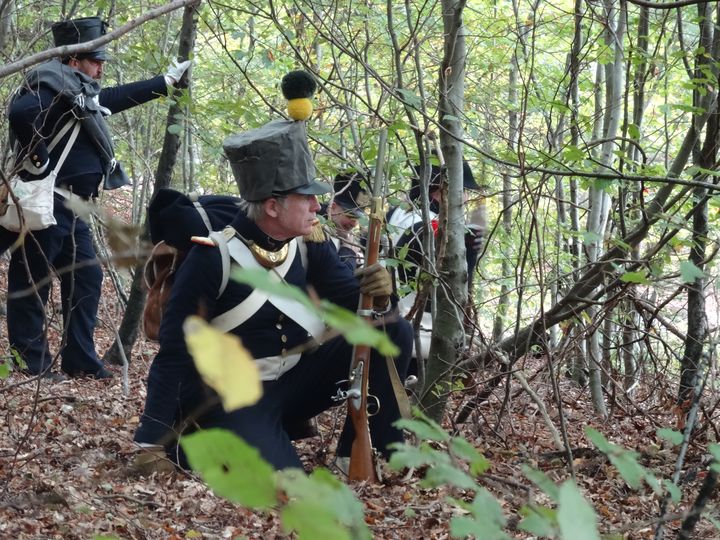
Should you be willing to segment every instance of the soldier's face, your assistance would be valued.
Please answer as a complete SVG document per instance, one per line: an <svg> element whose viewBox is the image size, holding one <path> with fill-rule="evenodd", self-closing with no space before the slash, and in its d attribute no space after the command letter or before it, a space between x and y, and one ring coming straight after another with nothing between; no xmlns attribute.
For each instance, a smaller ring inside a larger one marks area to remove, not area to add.
<svg viewBox="0 0 720 540"><path fill-rule="evenodd" d="M278 205L275 218L277 227L283 234L287 238L291 238L310 234L314 225L318 222L316 215L320 208L316 195L306 195L291 193L284 197L277 199Z"/></svg>
<svg viewBox="0 0 720 540"><path fill-rule="evenodd" d="M89 58L84 58L80 59L74 58L67 62L69 66L81 72L95 80L99 80L102 78L104 66L104 60Z"/></svg>
<svg viewBox="0 0 720 540"><path fill-rule="evenodd" d="M339 229L343 231L348 232L355 228L358 224L358 220L356 216L346 210L340 205L334 202L333 203L330 212L330 216Z"/></svg>

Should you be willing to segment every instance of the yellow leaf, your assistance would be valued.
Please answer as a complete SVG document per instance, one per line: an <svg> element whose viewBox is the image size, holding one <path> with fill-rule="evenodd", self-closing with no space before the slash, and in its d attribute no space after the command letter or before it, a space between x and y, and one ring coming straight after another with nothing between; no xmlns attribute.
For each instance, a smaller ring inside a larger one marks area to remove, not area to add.
<svg viewBox="0 0 720 540"><path fill-rule="evenodd" d="M227 412L256 403L262 395L262 387L257 367L251 355L236 336L218 331L201 318L196 316L187 317L183 327L186 341L189 351L193 357L196 367L206 384L215 390L221 398L223 407Z"/></svg>

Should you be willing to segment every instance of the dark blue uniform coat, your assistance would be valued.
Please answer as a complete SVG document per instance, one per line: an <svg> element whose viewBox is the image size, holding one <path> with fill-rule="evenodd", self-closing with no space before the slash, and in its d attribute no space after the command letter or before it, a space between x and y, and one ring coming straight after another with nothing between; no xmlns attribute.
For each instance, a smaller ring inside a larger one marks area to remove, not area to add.
<svg viewBox="0 0 720 540"><path fill-rule="evenodd" d="M88 225L65 207L63 198L56 194L54 213L58 225L27 235L23 246L14 251L11 258L8 280L7 322L10 345L21 354L30 373L37 374L49 368L52 360L45 335L46 316L44 307L47 301L50 287L48 277L53 270L60 275L63 321L65 332L61 353L61 368L69 374L98 374L103 366L96 353L93 338L102 283L102 271L97 262ZM25 153L20 158L28 155L34 165L50 162L42 175L23 174L29 181L51 172L66 142L62 140L48 157L46 144L71 116L71 104L58 98L42 84L36 91L28 91L13 102L9 110L10 125ZM82 128L58 176L57 183L86 199L95 195L103 178L102 162L95 146ZM167 88L163 75L148 80L102 89L99 96L99 104L116 113L166 94ZM0 250L4 251L16 240L17 235L0 228Z"/></svg>
<svg viewBox="0 0 720 540"><path fill-rule="evenodd" d="M216 300L222 273L219 249L198 245L192 248L178 271L160 329L160 349L149 371L146 407L134 439L141 443L170 445L184 428L182 420L192 417L201 427L222 427L234 432L259 450L262 456L276 468L301 467L300 461L282 424L311 418L334 405L331 398L338 389L337 382L348 378L352 347L340 337L329 341L314 350L303 353L299 363L277 379L263 382L264 393L258 404L227 413L219 406L217 399L202 382L186 347L182 326L188 315L201 314L208 320L227 311L241 302L252 292L251 287L231 281L220 298ZM354 311L358 306L359 284L349 268L341 262L332 243L326 241L318 243L307 242L307 272L298 253L284 279L306 291L312 287L319 296ZM267 301L252 317L232 332L240 337L255 359L271 357L308 342L308 333ZM380 412L369 419L374 446L386 453L388 444L401 441L402 433L391 424L400 417L388 374L385 359L373 352L370 373L370 392L381 400ZM404 379L412 346L412 337L406 326L389 323L386 331L401 349L401 354L395 359L399 374ZM282 245L268 237L241 212L231 224L242 236L272 251ZM349 455L353 434L351 423L347 422L340 439L338 455Z"/></svg>

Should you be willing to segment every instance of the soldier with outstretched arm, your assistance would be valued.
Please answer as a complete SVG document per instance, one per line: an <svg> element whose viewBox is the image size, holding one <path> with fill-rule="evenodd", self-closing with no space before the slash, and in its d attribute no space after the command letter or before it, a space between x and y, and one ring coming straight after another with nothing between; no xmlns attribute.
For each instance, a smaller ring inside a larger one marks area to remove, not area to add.
<svg viewBox="0 0 720 540"><path fill-rule="evenodd" d="M87 201L97 196L101 188L113 189L129 183L115 157L106 117L167 94L168 86L177 83L190 64L185 62L173 66L166 75L109 88L99 87L108 55L103 47L95 50L49 61L29 71L8 110L11 135L16 141L17 168L22 179L29 182L43 178L53 170L67 146L69 150L57 174L54 213L56 224L44 229L29 232L22 247L12 252L8 276L7 322L10 345L24 360L26 373L59 381L68 376L112 377L112 373L104 367L95 350L94 335L103 276L93 245L89 224L64 204L69 198L77 198ZM57 269L67 269L60 276L64 331L60 353L62 373L51 372L52 357L46 337L47 320L45 309L51 285L47 278ZM106 24L98 16L57 22L52 27L55 46L73 45L94 40L105 34ZM17 234L0 227L0 251L4 251L18 239ZM61 140L51 148L51 141L57 137ZM63 128L73 128L61 135Z"/></svg>

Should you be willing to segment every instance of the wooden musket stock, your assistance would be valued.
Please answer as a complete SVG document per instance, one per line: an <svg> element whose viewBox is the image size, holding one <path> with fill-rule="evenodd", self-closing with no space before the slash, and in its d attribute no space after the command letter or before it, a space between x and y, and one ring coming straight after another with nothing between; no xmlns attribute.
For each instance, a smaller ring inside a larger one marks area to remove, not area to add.
<svg viewBox="0 0 720 540"><path fill-rule="evenodd" d="M378 482L369 428L367 407L368 389L368 379L371 349L366 345L356 345L354 352L349 375L348 410L354 427L355 437L352 445L348 475L350 480L364 480ZM383 219L383 196L384 174L383 170L387 141L387 130L383 129L380 135L376 167L374 176L368 236L364 263L369 266L378 261ZM367 320L372 322L373 297L361 294L358 314Z"/></svg>

